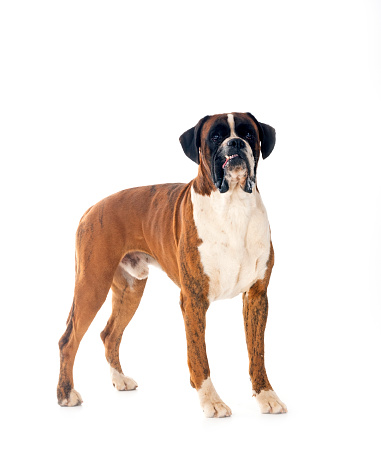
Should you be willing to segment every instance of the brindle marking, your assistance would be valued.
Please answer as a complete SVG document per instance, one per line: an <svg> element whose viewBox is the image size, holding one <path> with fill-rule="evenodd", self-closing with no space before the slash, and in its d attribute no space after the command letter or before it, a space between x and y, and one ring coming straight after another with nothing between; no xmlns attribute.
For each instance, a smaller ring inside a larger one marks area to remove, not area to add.
<svg viewBox="0 0 381 454"><path fill-rule="evenodd" d="M245 328L246 341L248 349L249 359L249 372L252 383L253 391L257 395L263 390L273 390L267 377L264 360L264 336L268 312L267 287L270 279L271 273L274 263L274 253L272 244L271 243L270 256L267 263L267 268L264 279L258 281L251 287L249 291L243 294L243 312Z"/></svg>
<svg viewBox="0 0 381 454"><path fill-rule="evenodd" d="M123 373L119 357L119 348L124 330L134 315L139 305L147 280L147 279L140 280L132 278L127 281L122 270L119 266L115 274L111 288L112 290L112 313L105 328L101 334L101 338L104 344L106 359L112 368L116 369L119 373Z"/></svg>
<svg viewBox="0 0 381 454"><path fill-rule="evenodd" d="M185 299L189 298L188 293L196 288L196 277L202 268L199 259L197 247L187 241L194 241L195 231L188 232L188 227L192 224L190 192L191 183L156 185L155 190L150 187L135 188L119 192L94 205L82 218L77 231L76 252L77 261L74 297L75 302L69 316L66 330L59 343L61 355L60 375L57 393L59 403L64 404L74 386L73 379L73 368L75 356L80 342L93 319L105 300L111 286L113 297L113 306L111 318L101 336L105 344L106 357L112 367L121 372L119 357L119 345L124 328L129 323L139 304L146 281L135 279L120 270L119 264L125 255L138 251L149 255L155 259L171 279L178 285L183 282ZM188 274L182 275L179 265L184 262L184 256L178 251L193 250L192 262L187 266ZM159 207L167 206L167 210L153 208L156 201ZM182 241L182 248L177 248L178 243Z"/></svg>
<svg viewBox="0 0 381 454"><path fill-rule="evenodd" d="M106 358L112 368L123 375L119 357L119 348L124 330L138 308L147 279L136 279L118 265L124 258L132 268L136 267L143 253L153 258L173 281L181 288L180 299L186 333L189 371L192 386L199 390L210 374L205 344L205 320L208 307L209 279L204 272L198 248L201 242L194 222L191 195L191 186L200 195L210 195L216 188L211 177L209 131L216 121L226 117L226 114L204 117L198 124L196 142L200 148L198 176L188 184L167 184L128 189L106 198L86 211L79 224L76 239L76 273L74 297L65 332L59 341L60 355L60 375L57 390L58 402L62 405L79 405L82 401L78 393L74 391L73 374L73 365L80 341L112 288L112 313L101 335L105 348ZM264 333L267 316L267 298L266 291L274 260L272 245L264 279L256 282L243 296L243 311L250 364L249 370L254 392L258 394L272 389L267 377L264 362ZM248 114L234 114L235 122L248 121ZM257 165L260 150L258 140L252 147ZM252 120L258 138L259 132L256 123Z"/></svg>

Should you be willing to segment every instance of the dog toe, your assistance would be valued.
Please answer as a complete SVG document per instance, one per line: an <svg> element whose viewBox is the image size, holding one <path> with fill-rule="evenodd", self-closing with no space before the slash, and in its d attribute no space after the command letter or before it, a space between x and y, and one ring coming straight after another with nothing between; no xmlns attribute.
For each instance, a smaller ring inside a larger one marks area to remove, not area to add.
<svg viewBox="0 0 381 454"><path fill-rule="evenodd" d="M82 405L83 401L80 395L76 390L72 389L68 397L63 399L64 400L59 401L59 405L62 406L72 407Z"/></svg>
<svg viewBox="0 0 381 454"><path fill-rule="evenodd" d="M286 405L282 402L273 390L266 391L262 391L257 395L255 396L258 402L260 407L261 413L268 414L276 414L287 413L287 409Z"/></svg>
<svg viewBox="0 0 381 454"><path fill-rule="evenodd" d="M133 379L120 373L115 369L111 368L110 370L112 382L114 387L118 390L121 391L128 391L136 389L139 385Z"/></svg>

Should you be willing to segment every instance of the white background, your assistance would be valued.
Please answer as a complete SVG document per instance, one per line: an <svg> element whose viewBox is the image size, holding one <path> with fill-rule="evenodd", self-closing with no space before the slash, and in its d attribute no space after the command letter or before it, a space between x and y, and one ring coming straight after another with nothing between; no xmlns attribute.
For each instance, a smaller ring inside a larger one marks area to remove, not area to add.
<svg viewBox="0 0 381 454"><path fill-rule="evenodd" d="M1 411L3 419L0 443L9 452L220 452L379 452L381 316L380 303L381 241L380 192L381 7L378 1L180 1L113 2L85 1L13 1L3 1L0 6L1 250L2 274L1 309ZM269 215L276 261L269 289L269 316L266 334L266 365L271 384L290 410L286 416L261 415L251 392L243 327L241 298L214 303L208 312L207 345L212 379L221 396L233 411L231 419L207 420L202 414L196 393L189 385L184 327L178 303L179 290L164 274L153 268L140 308L124 335L121 351L122 367L140 384L136 392L119 393L112 387L100 335L112 308L108 298L81 344L74 369L75 386L85 400L82 408L60 408L55 401L59 362L58 346L72 302L74 278L74 235L80 217L87 208L105 196L125 188L163 182L190 182L198 168L184 156L177 138L206 114L246 110L277 129L277 143L272 155L259 165L258 184Z"/></svg>

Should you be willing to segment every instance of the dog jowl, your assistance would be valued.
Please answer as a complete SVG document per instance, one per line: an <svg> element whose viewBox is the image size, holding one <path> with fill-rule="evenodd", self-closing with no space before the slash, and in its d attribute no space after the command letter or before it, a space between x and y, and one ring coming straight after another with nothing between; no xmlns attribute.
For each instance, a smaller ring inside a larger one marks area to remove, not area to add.
<svg viewBox="0 0 381 454"><path fill-rule="evenodd" d="M251 113L231 113L204 117L180 137L181 146L186 155L199 166L197 176L190 183L165 184L127 189L104 199L89 209L81 219L76 235L76 275L73 304L67 321L67 328L59 343L61 364L57 394L59 404L63 406L81 405L82 399L73 384L73 364L80 341L112 288L112 314L101 334L113 385L118 390L134 390L138 383L123 373L119 357L119 348L124 330L138 308L149 275L149 266L158 265L180 289L180 305L184 320L191 385L197 390L202 409L207 417L231 416L231 410L218 395L211 380L205 344L205 322L207 310L211 302L242 295L244 323L249 359L249 371L253 392L263 413L286 413L286 407L273 391L266 373L264 359L264 335L268 309L267 290L274 261L268 217L257 187L257 173L260 156L267 159L275 145L275 130L270 126L260 122Z"/></svg>

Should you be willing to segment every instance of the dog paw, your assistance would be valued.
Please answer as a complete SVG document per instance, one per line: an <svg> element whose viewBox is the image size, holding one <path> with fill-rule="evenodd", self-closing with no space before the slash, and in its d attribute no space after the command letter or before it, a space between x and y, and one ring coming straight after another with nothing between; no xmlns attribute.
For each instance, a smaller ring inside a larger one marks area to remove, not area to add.
<svg viewBox="0 0 381 454"><path fill-rule="evenodd" d="M285 404L281 401L273 390L264 391L263 389L259 394L255 395L260 407L261 413L268 414L276 414L287 413L287 408Z"/></svg>
<svg viewBox="0 0 381 454"><path fill-rule="evenodd" d="M110 372L113 385L118 391L132 390L137 389L138 385L133 379L124 375L113 368L110 368Z"/></svg>
<svg viewBox="0 0 381 454"><path fill-rule="evenodd" d="M206 417L211 418L215 417L219 418L231 416L232 413L230 408L223 402L217 393L209 376L203 383L198 391L201 406L203 410Z"/></svg>
<svg viewBox="0 0 381 454"><path fill-rule="evenodd" d="M69 394L68 398L65 398L58 402L60 406L64 406L71 407L82 405L83 401L80 395L76 390L72 389Z"/></svg>
<svg viewBox="0 0 381 454"><path fill-rule="evenodd" d="M205 416L209 418L218 418L227 417L231 416L232 412L230 408L223 402L221 400L219 401L211 401L207 402L202 406Z"/></svg>

